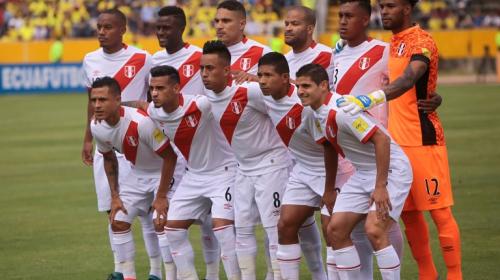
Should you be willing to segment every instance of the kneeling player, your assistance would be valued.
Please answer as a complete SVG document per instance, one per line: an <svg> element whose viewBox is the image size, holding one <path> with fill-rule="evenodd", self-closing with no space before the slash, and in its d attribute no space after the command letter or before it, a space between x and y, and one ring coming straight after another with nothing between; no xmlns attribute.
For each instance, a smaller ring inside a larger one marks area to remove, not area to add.
<svg viewBox="0 0 500 280"><path fill-rule="evenodd" d="M110 221L113 233L113 241L116 251L118 263L117 271L111 275L111 279L136 279L134 263L135 249L131 227L131 223L135 217L140 216L146 219L151 219L150 209L152 204L156 207L166 200L177 159L168 139L156 128L154 122L142 111L136 109L120 106L120 87L117 81L109 77L105 77L96 80L92 85L90 96L90 101L95 113L95 120L91 125L91 131L96 141L98 150L104 155L104 166L112 194ZM131 164L132 168L126 179L118 185L118 162L114 150L123 153ZM161 267L153 267L149 280L161 279ZM179 164L178 169L184 169ZM163 158L163 171L161 168ZM153 201L156 192L155 203Z"/></svg>
<svg viewBox="0 0 500 280"><path fill-rule="evenodd" d="M323 125L322 130L327 139L336 147L336 151L347 158L357 170L344 185L341 192L336 199L331 220L328 227L328 236L332 245L339 272L340 279L360 279L360 260L351 240L350 235L356 224L366 217L365 228L369 239L373 247L383 279L400 279L400 261L396 252L390 243L387 233L392 224L398 221L400 215L412 181L411 167L407 158L401 149L390 137L386 130L375 119L364 113L352 115L341 110L335 105L324 105L329 95L328 86L328 77L324 69L317 65L309 64L298 70L297 77L297 83L299 87L299 95L304 105L309 106L315 111L315 116ZM330 98L340 98L336 95Z"/></svg>

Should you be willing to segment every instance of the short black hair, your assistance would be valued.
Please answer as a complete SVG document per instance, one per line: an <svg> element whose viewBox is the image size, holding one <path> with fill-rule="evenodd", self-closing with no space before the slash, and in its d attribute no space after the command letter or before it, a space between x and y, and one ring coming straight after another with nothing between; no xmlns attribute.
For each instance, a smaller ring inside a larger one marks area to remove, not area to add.
<svg viewBox="0 0 500 280"><path fill-rule="evenodd" d="M229 66L231 62L231 55L229 51L223 42L219 40L212 40L206 42L203 47L203 54L217 54L219 58L222 58Z"/></svg>
<svg viewBox="0 0 500 280"><path fill-rule="evenodd" d="M108 76L103 76L105 77L100 77L95 79L92 84L91 87L92 89L97 88L109 87L111 93L115 95L121 95L121 88L118 82L113 78Z"/></svg>
<svg viewBox="0 0 500 280"><path fill-rule="evenodd" d="M260 58L258 64L259 67L263 65L270 65L274 67L275 71L279 74L289 74L289 71L290 72L288 63L284 55L280 53L276 52L269 52Z"/></svg>
<svg viewBox="0 0 500 280"><path fill-rule="evenodd" d="M159 17L168 16L173 16L178 22L180 26L185 27L186 25L186 17L184 12L182 8L175 6L165 6L158 11L158 15Z"/></svg>
<svg viewBox="0 0 500 280"><path fill-rule="evenodd" d="M225 9L232 11L238 12L240 13L242 17L246 18L246 11L242 3L239 2L234 0L227 0L218 4L217 9L217 10L222 8Z"/></svg>
<svg viewBox="0 0 500 280"><path fill-rule="evenodd" d="M364 10L369 14L367 15L371 15L372 10L371 5L371 4L370 0L340 0L340 5L348 3L355 2Z"/></svg>
<svg viewBox="0 0 500 280"><path fill-rule="evenodd" d="M114 9L108 9L101 12L100 14L109 14L115 16L123 26L126 26L127 24L127 19L124 13L118 9L116 8L112 8Z"/></svg>
<svg viewBox="0 0 500 280"><path fill-rule="evenodd" d="M321 65L311 63L303 66L297 71L296 76L298 78L303 76L308 77L318 85L325 80L328 84L329 80L328 74L326 71Z"/></svg>
<svg viewBox="0 0 500 280"><path fill-rule="evenodd" d="M407 0L412 7L413 9L419 1L420 0Z"/></svg>
<svg viewBox="0 0 500 280"><path fill-rule="evenodd" d="M151 77L159 77L168 76L172 82L173 81L176 85L180 83L180 77L178 72L174 67L167 65L162 65L158 66L152 67L150 71Z"/></svg>
<svg viewBox="0 0 500 280"><path fill-rule="evenodd" d="M298 6L292 6L288 8L288 11L293 10L297 10L302 12L303 13L304 13L306 23L310 25L315 25L316 23L316 15L314 11L314 10L304 6L296 5Z"/></svg>

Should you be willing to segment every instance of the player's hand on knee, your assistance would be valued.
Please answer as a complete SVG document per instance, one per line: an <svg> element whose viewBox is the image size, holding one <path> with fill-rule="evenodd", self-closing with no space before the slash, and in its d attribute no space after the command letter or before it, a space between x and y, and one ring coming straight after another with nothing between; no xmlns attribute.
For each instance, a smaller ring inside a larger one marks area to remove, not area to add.
<svg viewBox="0 0 500 280"><path fill-rule="evenodd" d="M121 211L125 214L129 214L123 204L122 200L117 196L118 197L113 197L111 203L110 219L110 223L114 223L113 222L115 219L116 214L120 211Z"/></svg>
<svg viewBox="0 0 500 280"><path fill-rule="evenodd" d="M418 109L424 112L425 113L431 113L435 111L441 105L442 101L442 97L438 94L434 92L430 94L428 99L422 99L417 101Z"/></svg>
<svg viewBox="0 0 500 280"><path fill-rule="evenodd" d="M393 209L391 204L389 195L386 187L385 185L383 186L376 186L375 189L371 195L370 200L370 205L375 204L376 210L377 218L381 220L386 220L389 216L389 211Z"/></svg>
<svg viewBox="0 0 500 280"><path fill-rule="evenodd" d="M91 166L93 163L93 156L92 152L93 150L93 146L92 141L88 142L89 141L85 141L83 144L82 153L82 159L83 163L89 166Z"/></svg>
<svg viewBox="0 0 500 280"><path fill-rule="evenodd" d="M336 191L325 191L322 198L322 204L325 205L331 217L333 210L333 206L334 206L337 194Z"/></svg>
<svg viewBox="0 0 500 280"><path fill-rule="evenodd" d="M165 226L166 222L169 205L166 197L156 197L154 201L153 200L152 209L153 207L155 213L154 216L155 216L154 221L155 225L161 226Z"/></svg>

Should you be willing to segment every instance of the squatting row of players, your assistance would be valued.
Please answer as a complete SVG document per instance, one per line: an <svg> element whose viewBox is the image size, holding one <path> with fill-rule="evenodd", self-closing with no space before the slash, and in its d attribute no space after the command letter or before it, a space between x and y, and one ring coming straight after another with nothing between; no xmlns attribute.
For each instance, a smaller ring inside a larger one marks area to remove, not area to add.
<svg viewBox="0 0 500 280"><path fill-rule="evenodd" d="M97 27L100 49L86 55L83 62L89 94L88 112L82 157L85 163L93 166L99 209L109 213L109 237L116 267L109 279L136 279L134 260L135 249L131 226L134 219L139 218L150 263L149 279L198 279L187 229L194 223L201 225L203 254L206 266L205 279L218 279L221 259L227 279L256 279L257 244L254 227L263 224L268 268L266 279L298 279L301 256L306 260L311 279L373 279L373 254L383 279L399 279L403 241L398 221L401 215L412 253L418 265L420 279L438 279L430 250L428 230L422 212L428 210L436 224L449 279L461 279L460 232L451 212L453 203L444 134L436 110L442 98L435 93L438 57L436 45L429 34L410 21L415 0L379 0L384 27L394 34L390 45L366 36L372 9L368 0L342 0L339 13L341 41L332 49L313 40L315 12L301 5L288 8L284 17L285 43L292 48L285 56L244 36L246 11L239 2L230 0L219 3L214 21L218 40L206 42L202 49L184 42L185 14L180 7L168 6L158 11L156 33L162 50L153 55L122 42L127 20L119 10L107 10L98 17ZM327 241L326 272L322 256L321 238L313 213L320 209L323 235ZM94 139L97 149L92 155ZM152 102L146 102L149 92Z"/></svg>

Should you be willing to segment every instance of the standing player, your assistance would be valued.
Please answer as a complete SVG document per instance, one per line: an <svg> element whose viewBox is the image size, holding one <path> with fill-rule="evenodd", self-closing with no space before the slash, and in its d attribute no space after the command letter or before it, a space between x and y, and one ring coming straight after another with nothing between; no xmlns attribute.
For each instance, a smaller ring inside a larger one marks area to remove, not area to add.
<svg viewBox="0 0 500 280"><path fill-rule="evenodd" d="M202 53L200 48L185 42L182 37L186 26L186 17L184 12L181 8L174 6L167 6L160 9L158 13L158 17L156 21L156 33L160 47L164 48L153 55L153 66L168 65L176 68L180 76L180 90L182 93L189 94L201 93L203 90L203 84L199 72L199 64Z"/></svg>
<svg viewBox="0 0 500 280"><path fill-rule="evenodd" d="M189 44L184 41L182 36L186 25L186 17L184 12L181 8L174 6L166 6L159 10L156 22L156 33L159 44L164 50L156 52L153 56L153 66L168 65L177 69L180 77L180 92L184 94L201 94L204 88L199 72L200 60L202 53L200 48ZM210 280L218 279L219 273L220 254L219 245L212 230L211 219L208 217L203 219L203 223L201 227L202 233L202 238L201 242L206 266L206 274L205 279Z"/></svg>
<svg viewBox="0 0 500 280"><path fill-rule="evenodd" d="M284 22L285 24L285 30L284 34L285 38L285 43L292 48L285 56L288 62L290 70L290 79L295 80L297 71L304 65L310 63L320 64L327 72L329 77L333 77L333 54L332 49L322 44L314 42L313 35L315 29L316 19L315 12L309 8L302 6L291 6L287 11Z"/></svg>
<svg viewBox="0 0 500 280"><path fill-rule="evenodd" d="M353 245L350 235L356 224L366 218L365 229L375 252L374 251L383 280L400 279L400 260L388 237L388 231L392 224L397 222L410 188L412 177L411 168L407 158L400 147L393 141L383 126L379 125L375 119L363 112L352 115L338 108L334 102L330 103L327 98L338 99L340 95L329 96L328 83L328 77L326 71L318 65L310 64L302 67L297 74L297 84L299 88L299 95L305 107L310 105L321 124L321 128L325 136L335 148L336 152L347 158L357 170L343 186L335 201L332 218L328 226L328 236L333 247L340 279L363 279L360 272L360 260L357 252Z"/></svg>
<svg viewBox="0 0 500 280"><path fill-rule="evenodd" d="M217 38L226 45L231 55L231 70L233 77L237 84L247 81L257 81L257 64L259 59L266 53L271 52L270 48L246 37L244 33L246 22L246 12L244 7L240 2L233 0L227 0L222 2L217 6L217 10L214 22L215 24Z"/></svg>
<svg viewBox="0 0 500 280"><path fill-rule="evenodd" d="M417 0L380 0L379 2L384 28L394 32L390 47L389 70L390 84L375 92L353 99L344 99L341 105L347 105L347 110L369 109L379 103L394 99L389 104L389 130L397 142L402 146L412 165L414 177L411 191L402 215L406 234L412 253L418 264L420 279L434 279L438 277L430 249L428 228L421 211L429 211L438 231L443 255L448 271L447 279L462 279L461 264L461 250L459 229L451 211L453 203L447 153L442 125L436 112L429 109L426 101L436 89L438 62L438 51L435 43L431 36L417 25L412 24L411 15Z"/></svg>
<svg viewBox="0 0 500 280"><path fill-rule="evenodd" d="M151 66L151 59L149 54L132 46L128 46L123 43L123 36L126 30L126 17L122 12L116 9L103 11L98 17L97 28L98 38L101 48L86 55L83 62L85 84L89 89L94 79L99 77L110 76L117 80L120 86L122 101L137 100L145 100L147 96L147 83L149 70ZM88 165L93 165L94 177L99 211L111 211L111 196L109 187L103 167L103 155L97 151L92 157L93 144L90 129L90 119L94 113L89 100L88 105L87 124L85 132L82 153L83 162ZM140 216L145 244L150 260L151 267L161 267L161 258L157 239L152 222ZM120 170L120 179L125 178L130 168L129 164L122 154L117 153ZM109 226L109 232L111 247L114 253L112 239L112 232Z"/></svg>
<svg viewBox="0 0 500 280"><path fill-rule="evenodd" d="M201 72L203 83L207 89L206 94L212 105L212 109L216 121L220 126L237 159L239 166L235 182L235 216L238 259L243 279L255 279L255 265L257 250L254 227L261 221L269 241L269 248L274 279L280 279L280 272L276 254L278 243L277 224L280 213L283 192L288 177L290 162L286 148L280 140L268 115L266 106L258 83L245 83L237 86L231 79L230 66L231 56L226 46L220 41L209 41L204 45L201 63Z"/></svg>
<svg viewBox="0 0 500 280"><path fill-rule="evenodd" d="M198 279L194 263L194 253L189 241L187 230L194 221L211 212L213 219L213 229L221 247L221 254L227 279L241 279L235 251L235 236L233 222L234 218L233 203L233 191L236 163L228 145L213 116L211 105L205 96L180 94L180 78L178 72L172 66L158 66L151 69L150 91L154 102L149 105L148 112L159 128L171 139L187 161L187 170L171 201L168 211L166 234L172 251L172 255L181 279Z"/></svg>
<svg viewBox="0 0 500 280"><path fill-rule="evenodd" d="M281 139L291 152L296 161L285 190L278 227L279 243L277 255L283 279L299 279L301 249L305 256L308 264L312 279L326 279L321 253L321 241L314 217L314 212L320 205L325 186L325 165L323 157L323 147L316 142L325 145L325 149L333 148L323 138L321 131L317 130L312 109L303 107L297 94L297 88L290 83L288 63L283 55L275 52L271 52L263 56L259 61L258 74L260 87L264 95L270 118L275 126ZM339 175L337 179L341 179L345 176ZM341 186L341 181L336 183Z"/></svg>
<svg viewBox="0 0 500 280"><path fill-rule="evenodd" d="M120 87L117 81L109 77L98 78L93 82L90 94L90 100L97 122L92 122L91 131L96 140L98 151L104 156L104 167L109 184L112 198L111 205L110 221L113 232L113 240L119 264L115 272L111 275L110 279L136 279L134 259L135 259L135 249L131 227L132 222L137 216L152 220L152 215L149 210L152 204L156 207L167 199L173 175L177 157L171 146L169 141L155 125L153 121L141 110L120 106ZM125 180L119 183L118 179L119 171L119 164L114 151L122 152L132 167ZM149 280L161 280L161 266L150 273ZM158 194L153 204L154 193ZM184 168L181 163L178 169Z"/></svg>

